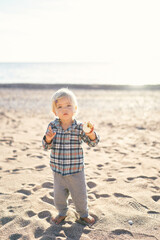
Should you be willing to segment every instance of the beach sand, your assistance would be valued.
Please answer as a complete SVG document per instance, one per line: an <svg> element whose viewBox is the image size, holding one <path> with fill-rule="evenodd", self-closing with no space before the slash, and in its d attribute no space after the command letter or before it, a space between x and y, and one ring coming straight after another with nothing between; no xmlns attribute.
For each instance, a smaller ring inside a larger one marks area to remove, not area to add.
<svg viewBox="0 0 160 240"><path fill-rule="evenodd" d="M1 151L0 162L0 238L4 240L9 239L13 240L17 239L30 240L36 239L47 240L55 239L60 240L130 240L134 239L141 240L160 240L160 115L160 91L139 90L129 91L120 91L73 89L77 97L79 105L79 112L77 119L83 122L89 120L94 123L96 131L100 136L101 142L94 148L90 148L83 143L85 158L85 168L88 196L88 203L90 212L96 219L96 223L91 226L86 226L76 222L77 215L72 201L69 196L69 208L68 215L65 221L59 225L51 224L50 217L58 215L53 202L53 194L54 188L52 174L49 164L49 151L44 151L41 144L42 139L48 124L54 117L51 111L51 97L55 87L51 89L24 89L0 88L0 147Z"/></svg>

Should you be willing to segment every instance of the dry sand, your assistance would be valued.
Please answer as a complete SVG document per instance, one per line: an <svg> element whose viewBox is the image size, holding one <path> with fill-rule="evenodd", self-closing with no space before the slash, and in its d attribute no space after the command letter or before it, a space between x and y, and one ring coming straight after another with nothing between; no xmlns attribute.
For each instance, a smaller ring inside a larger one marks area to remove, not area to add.
<svg viewBox="0 0 160 240"><path fill-rule="evenodd" d="M77 96L79 104L79 111L78 120L84 121L89 120L93 122L101 140L98 146L91 148L84 144L85 162L85 169L88 193L88 200L90 212L96 219L96 223L91 227L82 225L76 222L76 213L71 198L69 198L69 209L68 216L64 222L58 226L50 223L50 217L57 214L53 201L53 183L52 174L49 164L49 151L42 150L41 141L48 124L54 117L50 112L50 101L53 90L9 89L0 88L0 147L1 151L0 172L0 225L0 236L1 240L9 239L13 240L18 239L28 240L39 239L44 240L59 239L76 240L130 240L134 239L153 240L160 240L160 91L118 91L73 89Z"/></svg>

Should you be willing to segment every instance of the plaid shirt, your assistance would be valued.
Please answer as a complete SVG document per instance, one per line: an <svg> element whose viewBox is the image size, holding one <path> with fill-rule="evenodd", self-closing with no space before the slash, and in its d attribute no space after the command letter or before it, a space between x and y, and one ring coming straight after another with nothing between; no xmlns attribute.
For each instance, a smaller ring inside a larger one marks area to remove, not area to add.
<svg viewBox="0 0 160 240"><path fill-rule="evenodd" d="M53 132L57 132L51 143L49 145L43 138L42 143L44 150L51 149L50 160L50 165L52 170L63 175L68 175L80 172L84 167L84 163L83 150L81 146L81 145L83 141L89 145L90 147L94 147L99 142L99 138L96 133L96 139L94 140L89 140L91 139L87 136L86 136L83 130L83 126L82 123L78 123L75 119L72 124L67 130L63 130L60 124L60 123L59 119L57 119L53 121L47 126L51 126ZM48 128L47 129L46 133L48 130Z"/></svg>

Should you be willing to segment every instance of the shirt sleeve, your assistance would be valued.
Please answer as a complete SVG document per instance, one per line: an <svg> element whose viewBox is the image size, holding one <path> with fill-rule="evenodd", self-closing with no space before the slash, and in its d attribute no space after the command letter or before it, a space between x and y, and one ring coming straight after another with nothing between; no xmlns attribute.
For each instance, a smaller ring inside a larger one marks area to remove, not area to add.
<svg viewBox="0 0 160 240"><path fill-rule="evenodd" d="M52 148L53 144L51 140L51 143L48 144L43 138L42 140L42 145L44 150L48 150Z"/></svg>
<svg viewBox="0 0 160 240"><path fill-rule="evenodd" d="M85 133L86 132L82 131L81 137L84 142L89 146L91 147L95 147L98 143L100 139L96 132L95 133L96 137L95 140L91 140Z"/></svg>

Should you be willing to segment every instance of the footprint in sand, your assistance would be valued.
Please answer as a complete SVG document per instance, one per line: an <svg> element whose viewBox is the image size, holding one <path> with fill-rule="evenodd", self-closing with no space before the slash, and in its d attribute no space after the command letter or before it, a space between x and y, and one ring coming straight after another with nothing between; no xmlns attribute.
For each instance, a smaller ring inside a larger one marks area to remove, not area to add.
<svg viewBox="0 0 160 240"><path fill-rule="evenodd" d="M14 219L16 217L2 217L0 220L0 224L3 225L7 224L8 223Z"/></svg>
<svg viewBox="0 0 160 240"><path fill-rule="evenodd" d="M135 200L131 201L129 203L130 206L138 211L143 212L147 212L145 211L149 208L148 207L144 205L139 203Z"/></svg>
<svg viewBox="0 0 160 240"><path fill-rule="evenodd" d="M160 199L160 195L154 195L153 197L152 195L152 199L156 202L158 202Z"/></svg>
<svg viewBox="0 0 160 240"><path fill-rule="evenodd" d="M14 210L10 209L9 212L14 213Z"/></svg>
<svg viewBox="0 0 160 240"><path fill-rule="evenodd" d="M95 148L92 150L96 152L100 151L100 148Z"/></svg>
<svg viewBox="0 0 160 240"><path fill-rule="evenodd" d="M130 196L119 193L114 193L114 196L118 198L132 198Z"/></svg>
<svg viewBox="0 0 160 240"><path fill-rule="evenodd" d="M9 239L11 240L15 240L19 239L24 235L20 234L16 233L17 234L13 234L9 236Z"/></svg>
<svg viewBox="0 0 160 240"><path fill-rule="evenodd" d="M45 165L39 165L34 168L38 171L42 171L45 167L48 167Z"/></svg>
<svg viewBox="0 0 160 240"><path fill-rule="evenodd" d="M42 201L47 203L53 205L53 197L52 199L47 197L46 195L44 196L41 198L40 198Z"/></svg>
<svg viewBox="0 0 160 240"><path fill-rule="evenodd" d="M5 143L7 145L12 146L12 144L14 141L12 137L5 137L2 139L0 139L0 143Z"/></svg>
<svg viewBox="0 0 160 240"><path fill-rule="evenodd" d="M49 195L52 197L54 197L54 193L53 192L49 192Z"/></svg>
<svg viewBox="0 0 160 240"><path fill-rule="evenodd" d="M51 217L51 213L49 211L45 210L46 211L39 212L38 215L39 218L42 219L49 217Z"/></svg>
<svg viewBox="0 0 160 240"><path fill-rule="evenodd" d="M10 210L8 211L12 213L14 212L13 208L14 210L14 207L10 206L6 208Z"/></svg>
<svg viewBox="0 0 160 240"><path fill-rule="evenodd" d="M23 228L24 227L28 226L30 223L30 221L29 220L21 219L20 218L19 225L19 226Z"/></svg>
<svg viewBox="0 0 160 240"><path fill-rule="evenodd" d="M27 216L31 218L32 217L36 215L36 213L34 211L30 210L26 212Z"/></svg>
<svg viewBox="0 0 160 240"><path fill-rule="evenodd" d="M104 165L100 164L98 164L97 167L98 170L103 170Z"/></svg>
<svg viewBox="0 0 160 240"><path fill-rule="evenodd" d="M98 172L92 172L95 174L100 176L101 174Z"/></svg>
<svg viewBox="0 0 160 240"><path fill-rule="evenodd" d="M24 147L26 148L22 148L21 151L25 151L29 149L28 147Z"/></svg>
<svg viewBox="0 0 160 240"><path fill-rule="evenodd" d="M43 157L42 155L38 156L40 155L35 156L40 159L44 158Z"/></svg>
<svg viewBox="0 0 160 240"><path fill-rule="evenodd" d="M53 183L50 182L46 182L42 184L43 189L44 188L53 189Z"/></svg>
<svg viewBox="0 0 160 240"><path fill-rule="evenodd" d="M40 185L33 188L34 193L35 192L39 190L40 188L41 190L41 186Z"/></svg>
<svg viewBox="0 0 160 240"><path fill-rule="evenodd" d="M96 199L101 198L107 198L111 196L107 194L98 194L97 191L94 191L90 193L95 195L95 198L98 198Z"/></svg>
<svg viewBox="0 0 160 240"><path fill-rule="evenodd" d="M105 165L109 165L109 162L105 162Z"/></svg>
<svg viewBox="0 0 160 240"><path fill-rule="evenodd" d="M97 165L98 168L101 168L105 165L100 164Z"/></svg>
<svg viewBox="0 0 160 240"><path fill-rule="evenodd" d="M28 196L32 194L30 190L25 189L21 189L16 192L21 193Z"/></svg>
<svg viewBox="0 0 160 240"><path fill-rule="evenodd" d="M10 157L5 159L7 160L5 161L12 161L17 159L14 157Z"/></svg>
<svg viewBox="0 0 160 240"><path fill-rule="evenodd" d="M133 235L130 231L123 229L117 229L113 231L112 230L111 235L119 235L117 236L122 235L128 235L133 237Z"/></svg>
<svg viewBox="0 0 160 240"><path fill-rule="evenodd" d="M13 169L12 172L12 174L18 174L21 169L16 168L18 169Z"/></svg>
<svg viewBox="0 0 160 240"><path fill-rule="evenodd" d="M110 177L111 178L107 178L107 179L103 181L112 182L113 182L117 180L118 179L114 178Z"/></svg>
<svg viewBox="0 0 160 240"><path fill-rule="evenodd" d="M126 167L121 167L124 169L135 169L137 167L133 166L130 166Z"/></svg>
<svg viewBox="0 0 160 240"><path fill-rule="evenodd" d="M95 194L96 198L107 198L111 196L107 194Z"/></svg>
<svg viewBox="0 0 160 240"><path fill-rule="evenodd" d="M126 179L129 181L131 181L135 179L136 178L130 177Z"/></svg>
<svg viewBox="0 0 160 240"><path fill-rule="evenodd" d="M36 185L34 184L28 184L28 186L33 187Z"/></svg>
<svg viewBox="0 0 160 240"><path fill-rule="evenodd" d="M150 217L158 219L156 218L160 218L160 212L152 211L148 211L147 213Z"/></svg>
<svg viewBox="0 0 160 240"><path fill-rule="evenodd" d="M127 180L131 181L135 179L142 178L143 179L147 179L156 180L158 178L156 177L149 177L145 176L141 175L143 176L131 177L127 178Z"/></svg>
<svg viewBox="0 0 160 240"><path fill-rule="evenodd" d="M160 187L156 186L154 186L150 187L158 191L160 190Z"/></svg>
<svg viewBox="0 0 160 240"><path fill-rule="evenodd" d="M138 202L134 199L132 200L128 200L133 198L130 196L119 193L114 193L114 196L118 198L121 198L121 202L124 202L122 203L127 204L138 211L145 212L147 211L145 210L149 210L147 209L149 208L144 205Z"/></svg>
<svg viewBox="0 0 160 240"><path fill-rule="evenodd" d="M97 186L97 184L93 183L95 182L90 181L86 183L88 184L86 185L90 188L93 188Z"/></svg>
<svg viewBox="0 0 160 240"><path fill-rule="evenodd" d="M141 175L143 176L139 176L136 178L140 178L147 179L156 180L158 178L156 177L152 176L154 177L149 177L145 176Z"/></svg>
<svg viewBox="0 0 160 240"><path fill-rule="evenodd" d="M39 227L35 230L34 235L35 238L40 238L43 234L45 230L43 228Z"/></svg>

